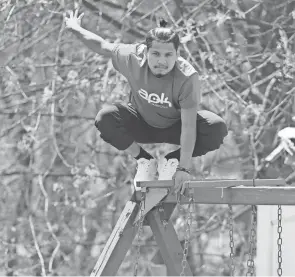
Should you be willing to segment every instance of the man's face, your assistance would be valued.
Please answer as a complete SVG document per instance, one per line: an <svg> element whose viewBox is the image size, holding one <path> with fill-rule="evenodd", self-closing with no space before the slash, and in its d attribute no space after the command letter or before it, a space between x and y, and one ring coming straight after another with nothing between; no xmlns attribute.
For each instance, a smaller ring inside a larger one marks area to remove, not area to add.
<svg viewBox="0 0 295 277"><path fill-rule="evenodd" d="M149 67L152 73L157 77L161 77L165 75L170 72L173 68L177 59L177 52L175 48L173 43L164 43L156 41L152 41L152 46L148 49L147 54L147 59Z"/></svg>

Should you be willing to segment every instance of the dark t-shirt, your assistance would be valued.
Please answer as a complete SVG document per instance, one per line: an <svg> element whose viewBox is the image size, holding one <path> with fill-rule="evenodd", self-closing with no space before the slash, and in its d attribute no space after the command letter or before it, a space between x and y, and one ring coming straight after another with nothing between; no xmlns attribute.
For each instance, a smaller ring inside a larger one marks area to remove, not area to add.
<svg viewBox="0 0 295 277"><path fill-rule="evenodd" d="M199 96L199 88L195 87L199 85L199 77L196 71L191 64L180 57L177 60L174 68L166 75L160 78L155 77L150 70L144 54L145 45L127 44L118 44L114 49L112 55L112 60L114 68L127 78L131 88L131 103L149 125L159 128L166 128L177 122L181 117L181 109L196 107L197 108Z"/></svg>

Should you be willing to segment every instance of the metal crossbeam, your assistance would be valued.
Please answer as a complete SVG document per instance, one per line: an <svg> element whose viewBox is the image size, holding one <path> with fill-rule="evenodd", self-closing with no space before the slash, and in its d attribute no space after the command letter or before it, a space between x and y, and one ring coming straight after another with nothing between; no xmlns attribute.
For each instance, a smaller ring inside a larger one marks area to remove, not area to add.
<svg viewBox="0 0 295 277"><path fill-rule="evenodd" d="M203 180L199 181L193 180L189 182L189 186L192 188L205 187L221 187L244 186L250 187L256 186L254 187L261 186L272 186L270 187L279 186L286 186L286 183L284 179L253 179L245 180L223 179L205 179L207 180ZM174 185L172 180L168 180L166 181L147 181L137 182L137 185L141 187L158 188L170 188Z"/></svg>
<svg viewBox="0 0 295 277"><path fill-rule="evenodd" d="M295 186L287 186L283 179L259 179L257 180L215 180L193 181L189 182L189 188L193 191L195 203L204 204L224 204L247 205L295 205ZM153 188L171 188L173 185L173 181L152 181L148 182L141 182L138 184L142 187L147 187L153 190ZM163 203L177 203L177 196L170 194L163 200ZM180 203L185 204L189 202L187 189L183 196L180 196Z"/></svg>
<svg viewBox="0 0 295 277"><path fill-rule="evenodd" d="M243 187L221 188L208 187L208 188L201 187L199 188L194 188L194 203L205 204L222 204L245 205L295 205L295 187ZM166 199L162 202L167 203L176 203L177 199L175 195L168 195ZM180 203L189 203L188 198L186 193L185 196L180 197Z"/></svg>

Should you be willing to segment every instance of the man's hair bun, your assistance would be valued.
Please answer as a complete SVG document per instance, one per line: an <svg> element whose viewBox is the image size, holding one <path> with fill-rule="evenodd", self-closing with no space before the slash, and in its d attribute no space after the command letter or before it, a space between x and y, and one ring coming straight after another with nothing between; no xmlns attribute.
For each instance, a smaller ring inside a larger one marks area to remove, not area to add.
<svg viewBox="0 0 295 277"><path fill-rule="evenodd" d="M157 19L157 24L159 27L154 28L149 31L146 36L146 43L147 49L151 48L152 46L153 41L156 41L164 43L170 43L170 42L174 44L175 50L177 50L179 46L180 42L179 36L176 31L174 31L172 27L165 27L169 24L166 20L161 17Z"/></svg>
<svg viewBox="0 0 295 277"><path fill-rule="evenodd" d="M165 19L161 18L159 22L159 26L165 28L168 24L168 23Z"/></svg>

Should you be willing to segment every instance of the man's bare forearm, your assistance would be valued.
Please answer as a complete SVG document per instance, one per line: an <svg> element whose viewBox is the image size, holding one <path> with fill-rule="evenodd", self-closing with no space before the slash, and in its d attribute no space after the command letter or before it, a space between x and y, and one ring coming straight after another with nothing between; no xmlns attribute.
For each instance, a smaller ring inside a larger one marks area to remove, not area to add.
<svg viewBox="0 0 295 277"><path fill-rule="evenodd" d="M181 144L180 157L180 161L179 166L182 167L189 169L191 166L192 156L195 145L196 139L196 126L190 125L186 126L182 126L181 137L180 146Z"/></svg>
<svg viewBox="0 0 295 277"><path fill-rule="evenodd" d="M90 49L97 53L105 56L110 57L114 46L114 44L106 41L106 40L99 36L79 26L70 29L71 32Z"/></svg>

